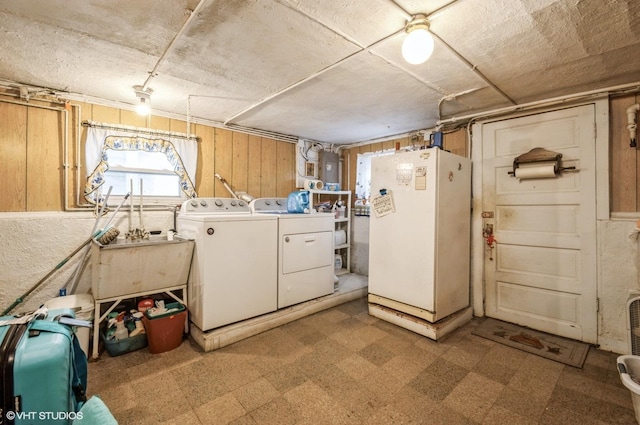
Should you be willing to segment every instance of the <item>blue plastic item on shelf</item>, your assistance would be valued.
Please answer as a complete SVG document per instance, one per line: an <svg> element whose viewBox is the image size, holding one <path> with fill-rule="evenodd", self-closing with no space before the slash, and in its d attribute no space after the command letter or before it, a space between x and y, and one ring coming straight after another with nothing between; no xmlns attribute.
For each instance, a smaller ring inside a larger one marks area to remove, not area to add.
<svg viewBox="0 0 640 425"><path fill-rule="evenodd" d="M290 213L309 213L310 209L309 204L309 196L310 192L304 190L302 191L293 192L288 195L287 202L287 211Z"/></svg>

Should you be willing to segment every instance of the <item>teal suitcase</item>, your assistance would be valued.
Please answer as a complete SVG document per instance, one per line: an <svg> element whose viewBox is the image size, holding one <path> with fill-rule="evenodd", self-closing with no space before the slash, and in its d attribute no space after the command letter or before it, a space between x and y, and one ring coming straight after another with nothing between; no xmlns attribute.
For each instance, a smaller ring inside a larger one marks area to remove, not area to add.
<svg viewBox="0 0 640 425"><path fill-rule="evenodd" d="M80 408L86 399L85 392L87 381L87 359L80 347L72 327L74 323L74 314L71 309L47 311L39 310L29 319L11 316L0 317L0 425L50 424L54 425L71 424L76 420L81 423Z"/></svg>

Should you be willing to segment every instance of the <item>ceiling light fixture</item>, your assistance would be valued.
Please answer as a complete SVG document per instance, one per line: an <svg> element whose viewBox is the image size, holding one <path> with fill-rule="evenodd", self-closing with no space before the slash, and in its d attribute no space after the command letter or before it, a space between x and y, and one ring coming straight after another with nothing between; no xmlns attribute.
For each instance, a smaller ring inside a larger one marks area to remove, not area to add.
<svg viewBox="0 0 640 425"><path fill-rule="evenodd" d="M139 85L133 86L136 97L140 100L136 107L136 112L141 115L145 115L145 116L150 114L150 98L153 90L149 88L145 88Z"/></svg>
<svg viewBox="0 0 640 425"><path fill-rule="evenodd" d="M402 44L402 55L407 62L415 65L424 63L432 54L434 47L434 41L432 36L429 32L429 23L425 14L417 14L406 24L405 29L407 35Z"/></svg>

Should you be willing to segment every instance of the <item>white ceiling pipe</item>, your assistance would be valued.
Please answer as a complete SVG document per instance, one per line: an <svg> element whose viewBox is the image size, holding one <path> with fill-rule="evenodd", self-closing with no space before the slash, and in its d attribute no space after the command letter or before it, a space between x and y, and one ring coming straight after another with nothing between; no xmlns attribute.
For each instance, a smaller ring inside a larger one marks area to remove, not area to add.
<svg viewBox="0 0 640 425"><path fill-rule="evenodd" d="M348 55L318 71L272 94L267 96L255 103L247 107L224 121L224 126L230 126L232 122L250 111L299 86L306 83L311 80L340 65L357 55L368 51L377 45L390 38L391 38L404 31L404 29L401 29L381 39L376 41L370 45L354 52Z"/></svg>
<svg viewBox="0 0 640 425"><path fill-rule="evenodd" d="M465 122L482 118L487 118L492 116L501 115L522 110L531 109L536 107L549 106L565 102L574 101L584 98L613 93L627 90L634 91L640 90L640 81L634 83L626 84L588 91L571 95L566 95L543 100L537 101L500 108L494 110L488 111L440 120L436 122L436 126L441 126L447 124L451 124L462 121Z"/></svg>
<svg viewBox="0 0 640 425"><path fill-rule="evenodd" d="M637 114L640 109L640 104L635 104L626 109L628 121L627 129L629 130L630 138L630 147L636 147L636 141L637 119Z"/></svg>
<svg viewBox="0 0 640 425"><path fill-rule="evenodd" d="M201 0L193 10L188 10L184 13L189 14L182 26L171 41L165 50L161 55L153 69L149 73L149 75L142 86L143 91L147 90L149 84L152 78L156 76L159 68L166 58L168 54L173 48L178 40L183 34L190 25L192 21L199 13L202 8L208 1L206 0Z"/></svg>

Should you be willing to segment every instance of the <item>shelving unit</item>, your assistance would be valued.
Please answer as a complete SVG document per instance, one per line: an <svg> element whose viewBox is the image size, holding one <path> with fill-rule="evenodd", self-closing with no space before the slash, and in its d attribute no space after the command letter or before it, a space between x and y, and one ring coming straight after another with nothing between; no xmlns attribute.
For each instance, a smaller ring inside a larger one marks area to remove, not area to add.
<svg viewBox="0 0 640 425"><path fill-rule="evenodd" d="M336 270L336 275L340 275L350 273L351 251L351 191L310 190L313 205L314 204L329 200L332 205L339 200L343 200L346 208L344 217L336 217L334 221L336 231L341 230L345 231L346 235L346 243L334 246L334 253L341 256L342 266L341 270Z"/></svg>

